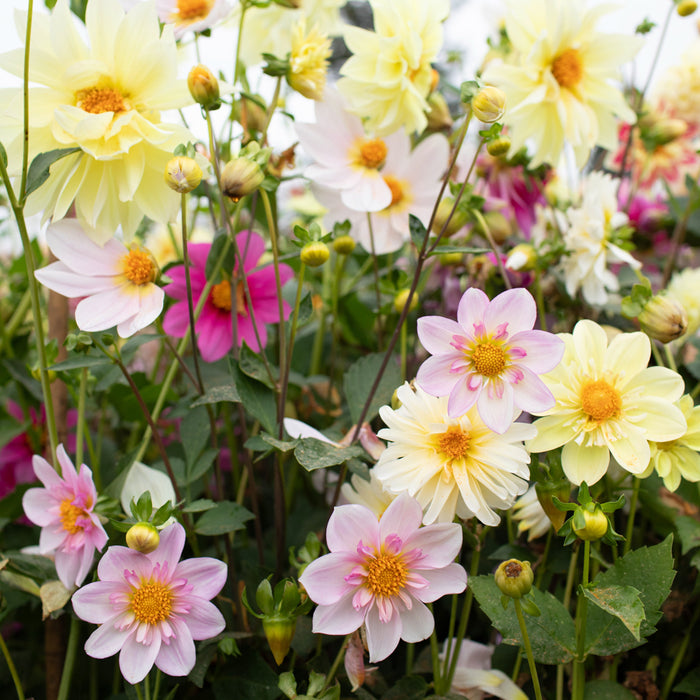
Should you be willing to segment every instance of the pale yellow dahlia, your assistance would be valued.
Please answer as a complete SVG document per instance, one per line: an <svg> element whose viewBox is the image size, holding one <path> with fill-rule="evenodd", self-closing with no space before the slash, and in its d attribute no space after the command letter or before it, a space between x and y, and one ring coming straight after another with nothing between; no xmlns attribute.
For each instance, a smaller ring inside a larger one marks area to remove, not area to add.
<svg viewBox="0 0 700 700"><path fill-rule="evenodd" d="M692 397L688 395L684 395L677 404L685 416L687 423L687 431L679 438L665 442L651 442L651 462L647 474L655 470L663 480L665 487L674 492L679 486L682 478L692 482L700 482L700 406L695 406Z"/></svg>
<svg viewBox="0 0 700 700"><path fill-rule="evenodd" d="M315 100L322 99L326 81L326 74L328 66L328 60L331 54L331 40L314 26L308 30L306 20L302 19L293 27L291 52L289 57L290 67L287 80L291 87L305 97Z"/></svg>
<svg viewBox="0 0 700 700"><path fill-rule="evenodd" d="M185 82L178 80L176 46L171 27L160 28L153 3L140 3L125 14L118 0L89 2L86 14L88 45L84 43L67 0L59 0L51 15L35 15L32 30L29 80L39 86L30 88L29 129L30 159L41 152L76 147L81 150L54 163L49 179L27 199L27 214L43 211L45 219L62 219L74 202L77 217L94 240L103 245L120 225L128 242L144 216L165 223L176 215L180 197L164 183L163 173L176 145L194 139L188 130L179 125L161 122L160 111L179 108L191 102ZM21 91L16 89L0 122L0 136L7 147L11 164L17 169L22 148ZM0 56L0 66L21 77L24 48Z"/></svg>
<svg viewBox="0 0 700 700"><path fill-rule="evenodd" d="M665 442L680 438L687 430L686 418L675 403L681 396L684 386L683 379L674 371L661 367L648 367L651 351L649 338L642 332L620 333L609 342L604 329L593 321L581 319L571 333L558 334L565 342L564 357L555 369L541 377L557 401L551 410L536 413L545 417L536 420L537 436L526 442L529 452L545 452L562 446L562 467L568 479L576 485L585 480L589 485L598 482L607 471L611 455L626 470L636 475L644 473L650 462L650 441Z"/></svg>
<svg viewBox="0 0 700 700"><path fill-rule="evenodd" d="M675 342L681 343L693 337L700 328L700 268L687 268L673 274L665 292L680 303L687 315L687 328L685 334Z"/></svg>
<svg viewBox="0 0 700 700"><path fill-rule="evenodd" d="M346 29L344 39L353 56L345 63L340 72L344 77L337 83L341 92L346 98L352 112L367 120L367 129L379 135L387 135L403 127L408 132L422 132L427 125L428 104L426 100L432 85L432 63L436 58L443 41L442 23L449 13L449 0L404 0L399 3L392 0L370 0L374 19L374 32L353 26Z"/></svg>
<svg viewBox="0 0 700 700"><path fill-rule="evenodd" d="M620 90L612 83L617 79L620 65L631 59L642 45L641 37L596 32L595 26L600 16L611 9L604 5L587 8L582 0L507 0L506 29L513 51L504 61L493 61L483 74L484 81L500 88L506 93L508 107L504 120L509 127L513 153L531 140L534 147L533 165L549 162L556 165L566 140L573 146L579 167L584 164L592 147L597 144L609 149L617 145L616 116L630 123L635 122L635 116Z"/></svg>
<svg viewBox="0 0 700 700"><path fill-rule="evenodd" d="M683 54L681 62L668 68L663 75L662 79L658 81L653 92L653 97L656 103L664 110L696 127L700 125L700 40L696 40L694 44Z"/></svg>

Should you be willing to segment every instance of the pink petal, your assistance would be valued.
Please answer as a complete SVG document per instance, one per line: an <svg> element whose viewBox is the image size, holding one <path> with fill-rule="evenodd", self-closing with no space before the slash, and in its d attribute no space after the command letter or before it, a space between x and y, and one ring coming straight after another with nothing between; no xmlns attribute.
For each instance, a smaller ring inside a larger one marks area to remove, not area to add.
<svg viewBox="0 0 700 700"><path fill-rule="evenodd" d="M185 544L185 531L183 526L176 522L163 529L160 534L160 542L158 548L152 552L146 555L153 564L158 563L167 563L169 572L174 573L177 567Z"/></svg>
<svg viewBox="0 0 700 700"><path fill-rule="evenodd" d="M139 307L137 313L117 326L117 331L120 337L126 338L145 328L155 321L162 311L164 300L164 290L154 284L150 284L138 287Z"/></svg>
<svg viewBox="0 0 700 700"><path fill-rule="evenodd" d="M126 594L128 587L124 584L110 581L106 582L99 581L84 586L74 593L71 600L75 613L82 619L93 624L103 624L115 616L116 610L115 605L110 602L110 595Z"/></svg>
<svg viewBox="0 0 700 700"><path fill-rule="evenodd" d="M420 601L414 600L411 609L401 611L401 639L409 643L414 643L426 639L431 635L434 628L434 619L432 614L428 608Z"/></svg>
<svg viewBox="0 0 700 700"><path fill-rule="evenodd" d="M54 468L43 458L35 454L32 458L32 466L37 477L51 492L55 494L55 490L65 487L64 482Z"/></svg>
<svg viewBox="0 0 700 700"><path fill-rule="evenodd" d="M167 640L168 644L162 643L155 661L156 666L165 673L171 676L185 676L191 671L195 664L196 656L194 641L185 623L179 620L171 619L170 623L174 629L175 635Z"/></svg>
<svg viewBox="0 0 700 700"><path fill-rule="evenodd" d="M169 308L164 317L163 326L165 333L171 336L181 338L185 335L189 326L189 319L187 306L186 302L178 302ZM202 315L205 313L203 309Z"/></svg>
<svg viewBox="0 0 700 700"><path fill-rule="evenodd" d="M358 544L362 542L367 546L372 546L378 549L380 544L379 535L379 529L376 517L368 508L355 504L336 506L329 519L326 532L327 544L330 552L355 552Z"/></svg>
<svg viewBox="0 0 700 700"><path fill-rule="evenodd" d="M138 295L126 290L122 287L115 287L111 289L88 297L80 301L77 306L75 312L76 323L80 329L89 332L104 330L108 329L121 323L138 313L139 303Z"/></svg>
<svg viewBox="0 0 700 700"><path fill-rule="evenodd" d="M43 527L40 533L39 545L39 549L42 554L52 554L57 549L63 545L67 537L67 533L58 521L55 521Z"/></svg>
<svg viewBox="0 0 700 700"><path fill-rule="evenodd" d="M542 380L535 374L528 369L524 367L521 368L522 378L517 384L513 385L513 390L514 404L520 409L529 413L538 413L546 411L554 407L555 403L555 399L551 392Z"/></svg>
<svg viewBox="0 0 700 700"><path fill-rule="evenodd" d="M223 616L219 609L212 603L205 600L199 600L197 596L192 596L189 601L192 606L189 612L184 619L192 638L196 640L202 640L209 639L222 632L225 628L225 621Z"/></svg>
<svg viewBox="0 0 700 700"><path fill-rule="evenodd" d="M500 325L507 324L509 336L522 331L528 331L532 329L536 319L537 313L535 301L531 294L525 288L515 288L503 292L495 297L490 303L484 314L484 323L489 332L495 331Z"/></svg>
<svg viewBox="0 0 700 700"><path fill-rule="evenodd" d="M536 330L531 330L518 333L509 340L509 345L515 347L522 348L526 353L524 357L518 359L517 364L526 367L536 374L540 374L548 372L555 368L560 362L564 352L564 342L554 334Z"/></svg>
<svg viewBox="0 0 700 700"><path fill-rule="evenodd" d="M419 368L416 377L417 384L426 392L434 396L448 396L456 386L465 383L465 373L451 371L453 363L462 356L457 353L449 355L434 355L426 359Z"/></svg>
<svg viewBox="0 0 700 700"><path fill-rule="evenodd" d="M51 495L50 490L43 488L33 488L26 491L22 499L22 503L25 514L34 524L44 528L56 520L56 515L50 512L50 509L55 508L57 504L55 497Z"/></svg>
<svg viewBox="0 0 700 700"><path fill-rule="evenodd" d="M343 635L351 633L357 629L362 625L364 618L364 614L363 610L356 610L353 606L352 601L353 595L349 594L336 603L329 606L319 605L314 612L313 617L313 625L312 629L314 633L320 633L332 635Z"/></svg>
<svg viewBox="0 0 700 700"><path fill-rule="evenodd" d="M370 659L372 663L380 661L388 657L396 648L399 642L401 635L401 619L398 613L393 614L390 620L384 623L380 621L378 611L375 604L369 611L365 619L365 626Z"/></svg>
<svg viewBox="0 0 700 700"><path fill-rule="evenodd" d="M358 564L358 554L343 552L332 552L313 561L306 567L299 581L306 589L311 599L319 605L333 605L350 592L351 588L345 579Z"/></svg>
<svg viewBox="0 0 700 700"><path fill-rule="evenodd" d="M464 329L457 323L449 319L438 316L426 316L418 319L417 324L417 332L421 343L428 352L434 355L448 354L453 355L458 352L452 344L454 335L464 337Z"/></svg>
<svg viewBox="0 0 700 700"><path fill-rule="evenodd" d="M124 582L124 571L135 571L137 575L149 575L153 567L151 562L144 554L123 546L116 545L108 548L106 552L101 558L98 564L97 570L99 578L103 581Z"/></svg>
<svg viewBox="0 0 700 700"><path fill-rule="evenodd" d="M217 559L206 557L197 557L180 562L177 567L173 578L183 578L187 579L188 584L193 586L196 596L208 600L214 598L222 589L226 581L228 572L225 564Z"/></svg>
<svg viewBox="0 0 700 700"><path fill-rule="evenodd" d="M94 558L94 548L90 546L84 546L77 550L67 551L57 550L55 554L55 562L56 568L59 578L64 585L68 590L81 585L91 566Z"/></svg>
<svg viewBox="0 0 700 700"><path fill-rule="evenodd" d="M457 418L465 414L477 401L482 392L482 385L480 375L468 374L459 376L458 380L454 385L449 395L448 404L448 416L451 418Z"/></svg>
<svg viewBox="0 0 700 700"><path fill-rule="evenodd" d="M126 638L122 647L119 657L119 664L122 675L126 681L133 685L142 681L146 676L152 667L159 653L161 645L161 639L160 632L154 635L152 644L142 644L136 641L134 634Z"/></svg>
<svg viewBox="0 0 700 700"><path fill-rule="evenodd" d="M48 226L46 233L47 244L57 258L68 266L73 271L86 276L112 276L120 272L119 259L128 253L127 248L116 238L111 239L101 246L94 242L74 220L65 219Z"/></svg>
<svg viewBox="0 0 700 700"><path fill-rule="evenodd" d="M432 602L445 595L457 594L462 592L466 588L467 580L467 574L462 566L454 562L443 568L426 571L421 570L420 574L428 581L428 586L422 589L413 591L413 595L417 598L426 603Z"/></svg>
<svg viewBox="0 0 700 700"><path fill-rule="evenodd" d="M196 324L197 340L202 357L207 362L213 362L225 356L232 346L232 327L230 314L214 309L209 309L206 305Z"/></svg>
<svg viewBox="0 0 700 700"><path fill-rule="evenodd" d="M71 270L63 263L59 261L35 271L35 277L42 284L48 288L68 298L76 298L91 295L114 287L113 277L89 277L81 273L77 273Z"/></svg>
<svg viewBox="0 0 700 700"><path fill-rule="evenodd" d="M188 243L188 254L193 267L197 268L203 272L206 268L206 263L211 247L212 243ZM183 267L183 273L184 271L184 265Z"/></svg>
<svg viewBox="0 0 700 700"><path fill-rule="evenodd" d="M241 256L244 262L244 271L247 272L255 267L258 261L265 251L265 243L261 236L249 230L247 231L242 231L236 235L235 241Z"/></svg>
<svg viewBox="0 0 700 700"><path fill-rule="evenodd" d="M474 327L483 323L485 313L490 302L487 295L481 290L474 288L469 288L464 293L458 305L457 321L464 331L470 335L474 333Z"/></svg>
<svg viewBox="0 0 700 700"><path fill-rule="evenodd" d="M477 406L480 417L486 426L495 432L501 434L505 433L514 421L514 406L513 389L510 383L501 380L497 380L503 392L502 396L498 396L494 386L494 382L490 382L479 395Z"/></svg>
<svg viewBox="0 0 700 700"><path fill-rule="evenodd" d="M381 543L390 535L396 535L404 541L411 537L420 526L423 514L422 509L418 501L407 494L403 493L393 500L383 514L379 523L379 535Z"/></svg>
<svg viewBox="0 0 700 700"><path fill-rule="evenodd" d="M133 628L128 627L122 630L117 629L114 625L114 621L110 622L108 621L96 629L87 640L84 648L86 653L91 657L101 659L107 658L115 654L120 651L128 637L132 634Z"/></svg>
<svg viewBox="0 0 700 700"><path fill-rule="evenodd" d="M417 530L404 540L404 551L409 551L413 549L421 549L423 556L414 568L427 569L442 568L451 563L460 552L462 544L462 531L460 526L454 523L444 523L423 527Z"/></svg>

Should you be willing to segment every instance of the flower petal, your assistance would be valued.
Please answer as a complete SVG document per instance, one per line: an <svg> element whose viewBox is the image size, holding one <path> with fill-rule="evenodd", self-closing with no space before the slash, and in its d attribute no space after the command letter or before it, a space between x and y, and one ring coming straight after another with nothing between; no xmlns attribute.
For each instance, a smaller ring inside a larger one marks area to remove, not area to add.
<svg viewBox="0 0 700 700"><path fill-rule="evenodd" d="M121 650L127 638L132 634L133 628L129 627L121 630L115 626L113 617L112 621L108 621L103 624L94 631L87 640L84 648L86 653L93 658L102 659L107 658L115 654Z"/></svg>
<svg viewBox="0 0 700 700"><path fill-rule="evenodd" d="M161 645L161 637L159 632L154 635L150 644L143 644L136 641L136 633L126 637L119 656L119 665L122 675L126 681L134 685L142 681L146 676L152 667L159 653Z"/></svg>
<svg viewBox="0 0 700 700"><path fill-rule="evenodd" d="M181 561L177 566L173 578L186 578L189 585L193 585L197 596L206 600L211 600L221 591L226 581L228 573L227 567L222 561L208 557L199 557Z"/></svg>
<svg viewBox="0 0 700 700"><path fill-rule="evenodd" d="M457 594L463 592L466 587L467 581L467 574L464 568L460 564L453 563L443 568L419 572L428 582L428 586L422 590L414 591L413 595L420 600L426 603L432 602L440 598L445 595Z"/></svg>
<svg viewBox="0 0 700 700"><path fill-rule="evenodd" d="M401 637L401 617L395 611L391 618L388 622L381 622L376 604L370 608L365 619L365 627L370 659L372 663L380 661L388 657L396 648Z"/></svg>
<svg viewBox="0 0 700 700"><path fill-rule="evenodd" d="M74 593L71 600L74 612L82 619L93 624L102 624L113 618L117 612L114 605L110 600L110 596L114 595L125 594L128 588L126 584L111 581L107 582L98 581L84 586Z"/></svg>
<svg viewBox="0 0 700 700"><path fill-rule="evenodd" d="M428 352L434 355L439 354L455 353L455 348L452 344L454 335L460 336L464 336L464 331L458 323L449 319L438 316L425 316L418 319L417 324L417 332L421 343Z"/></svg>
<svg viewBox="0 0 700 700"><path fill-rule="evenodd" d="M332 552L313 561L307 566L299 579L300 583L305 587L311 599L319 605L333 605L350 592L352 588L345 579L359 563L357 554L346 552Z"/></svg>
<svg viewBox="0 0 700 700"><path fill-rule="evenodd" d="M428 638L431 634L434 628L434 619L432 614L428 608L420 601L414 600L411 609L401 611L401 639L406 642L413 643L421 641Z"/></svg>
<svg viewBox="0 0 700 700"><path fill-rule="evenodd" d="M567 477L573 484L578 485L583 481L590 485L594 484L604 476L609 465L610 453L606 446L581 446L572 441L564 445L562 452L562 467Z"/></svg>
<svg viewBox="0 0 700 700"><path fill-rule="evenodd" d="M168 643L162 643L155 661L156 666L165 673L171 676L185 676L191 671L195 664L196 654L193 638L185 622L172 618L169 623L174 629L175 635L167 639Z"/></svg>
<svg viewBox="0 0 700 700"><path fill-rule="evenodd" d="M319 605L313 613L313 632L334 635L344 635L353 632L362 625L364 618L364 611L355 609L352 603L353 595L349 594L333 605Z"/></svg>
<svg viewBox="0 0 700 700"><path fill-rule="evenodd" d="M223 616L219 609L212 603L206 600L198 599L198 596L192 596L189 600L192 606L184 621L185 621L192 639L199 640L204 640L209 639L222 632L225 628L225 621ZM196 558L190 561L197 561ZM194 589L199 592L197 588Z"/></svg>
<svg viewBox="0 0 700 700"><path fill-rule="evenodd" d="M328 522L326 533L327 546L331 552L355 552L358 544L362 541L365 545L379 548L379 530L377 520L373 513L366 507L355 504L350 504L336 507Z"/></svg>

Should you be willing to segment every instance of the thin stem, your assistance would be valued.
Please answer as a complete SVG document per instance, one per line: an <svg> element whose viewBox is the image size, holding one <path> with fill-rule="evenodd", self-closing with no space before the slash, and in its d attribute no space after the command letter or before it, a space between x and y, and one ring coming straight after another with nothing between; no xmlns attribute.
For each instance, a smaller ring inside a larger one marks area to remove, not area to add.
<svg viewBox="0 0 700 700"><path fill-rule="evenodd" d="M156 676L154 689L153 696L153 700L158 700L159 695L162 676L162 673L160 669L156 667Z"/></svg>
<svg viewBox="0 0 700 700"><path fill-rule="evenodd" d="M264 146L266 143L268 130L272 117L277 106L281 87L282 78L280 75L277 79L274 92L266 114L266 119L260 139L260 143Z"/></svg>
<svg viewBox="0 0 700 700"><path fill-rule="evenodd" d="M26 197L26 186L28 170L29 138L29 67L31 36L33 13L33 0L28 0L27 18L23 72L23 136L22 167L19 194L19 199L23 208Z"/></svg>
<svg viewBox="0 0 700 700"><path fill-rule="evenodd" d="M324 684L319 694L319 695L323 693L333 680L342 660L343 660L351 635L347 635L338 653L335 658L325 679Z"/></svg>
<svg viewBox="0 0 700 700"><path fill-rule="evenodd" d="M516 614L520 628L521 634L523 639L523 643L526 652L535 694L537 700L542 700L542 697L539 680L530 642L520 600L516 598L514 600Z"/></svg>
<svg viewBox="0 0 700 700"><path fill-rule="evenodd" d="M487 239L496 259L496 263L504 282L504 284L507 289L511 289L512 285L509 278L501 256L500 251L491 233L490 228L480 211L475 208L472 212L477 219Z"/></svg>
<svg viewBox="0 0 700 700"><path fill-rule="evenodd" d="M630 507L627 525L625 535L625 542L623 548L623 555L626 554L630 550L634 527L634 521L638 502L639 492L641 481L638 477L633 477L633 489L630 502Z"/></svg>
<svg viewBox="0 0 700 700"><path fill-rule="evenodd" d="M436 694L443 695L443 686L439 658L439 650L436 630L434 628L430 638L430 643L433 677L433 683ZM432 614L432 605L429 605L429 608Z"/></svg>
<svg viewBox="0 0 700 700"><path fill-rule="evenodd" d="M367 212L367 223L369 232L372 262L375 287L375 294L377 309L376 315L377 323L377 333L378 347L380 351L383 344L383 334L381 312L381 295L379 283L379 271L372 223L371 212Z"/></svg>
<svg viewBox="0 0 700 700"><path fill-rule="evenodd" d="M576 619L577 658L574 659L573 668L572 696L573 700L583 700L585 685L585 643L587 619L587 599L581 590L578 596ZM589 584L590 559L590 540L585 540L584 545L583 572L581 585L584 589Z"/></svg>
<svg viewBox="0 0 700 700"><path fill-rule="evenodd" d="M4 639L0 633L0 648L8 666L15 688L17 694L18 700L25 700L25 696L16 668Z"/></svg>
<svg viewBox="0 0 700 700"><path fill-rule="evenodd" d="M85 415L87 388L88 370L85 366L81 371L78 401L78 416L76 428L76 442L75 463L78 470L83 460L85 424Z"/></svg>
<svg viewBox="0 0 700 700"><path fill-rule="evenodd" d="M666 700L673 686L677 674L680 668L688 647L694 627L700 615L700 600L696 606L695 611L688 625L686 632L674 658L672 666L664 682L661 698L661 700Z"/></svg>
<svg viewBox="0 0 700 700"><path fill-rule="evenodd" d="M65 700L69 697L70 687L80 636L80 619L74 616L72 616L68 642L57 700Z"/></svg>

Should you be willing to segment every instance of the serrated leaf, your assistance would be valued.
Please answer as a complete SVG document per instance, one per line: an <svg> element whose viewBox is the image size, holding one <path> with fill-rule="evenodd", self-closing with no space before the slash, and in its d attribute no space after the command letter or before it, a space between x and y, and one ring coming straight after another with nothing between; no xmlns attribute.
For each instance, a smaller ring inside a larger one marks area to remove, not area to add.
<svg viewBox="0 0 700 700"><path fill-rule="evenodd" d="M205 267L205 274L207 279L211 279L214 273L219 258L229 239L225 233L219 233L218 231L212 243L207 259ZM231 276L235 265L235 252L233 247L230 243L222 265L221 270L227 278Z"/></svg>
<svg viewBox="0 0 700 700"><path fill-rule="evenodd" d="M253 514L241 505L237 503L228 501L221 501L213 508L207 511L200 517L195 526L195 533L203 535L219 535L243 529L245 522L253 518Z"/></svg>
<svg viewBox="0 0 700 700"><path fill-rule="evenodd" d="M411 240L418 249L421 249L424 243L426 235L428 235L426 228L422 222L413 214L409 214L409 229Z"/></svg>
<svg viewBox="0 0 700 700"><path fill-rule="evenodd" d="M635 700L637 696L620 684L607 680L594 680L586 683L584 691L584 700Z"/></svg>
<svg viewBox="0 0 700 700"><path fill-rule="evenodd" d="M675 521L676 528L682 547L682 555L697 547L700 547L700 523L696 519L689 516L678 516Z"/></svg>
<svg viewBox="0 0 700 700"><path fill-rule="evenodd" d="M240 399L248 413L258 420L266 431L271 434L275 434L276 418L276 403L275 396L270 388L244 374L235 361L231 361L231 371L234 383L238 391Z"/></svg>
<svg viewBox="0 0 700 700"><path fill-rule="evenodd" d="M374 382L384 358L384 353L373 353L359 359L345 373L343 386L353 424L358 422L371 387ZM391 357L371 402L369 409L364 418L365 421L371 421L378 413L380 407L390 402L395 390L401 383L401 375L398 363Z"/></svg>
<svg viewBox="0 0 700 700"><path fill-rule="evenodd" d="M202 405L224 402L240 402L240 396L235 386L232 383L231 385L227 385L215 387L209 390L202 396L196 400L191 405L192 408Z"/></svg>
<svg viewBox="0 0 700 700"><path fill-rule="evenodd" d="M217 505L216 502L209 499L197 499L182 509L183 512L194 513L203 512L209 510Z"/></svg>
<svg viewBox="0 0 700 700"><path fill-rule="evenodd" d="M47 152L39 153L32 161L29 166L27 174L26 191L26 196L28 196L42 185L48 178L50 174L50 166L57 161L71 154L79 152L81 149L77 147L62 149L55 149Z"/></svg>
<svg viewBox="0 0 700 700"><path fill-rule="evenodd" d="M303 438L295 448L294 453L296 460L308 471L333 466L341 464L350 459L364 454L364 450L358 446L340 447L312 438Z"/></svg>
<svg viewBox="0 0 700 700"><path fill-rule="evenodd" d="M239 359L238 358L240 370L246 375L262 383L270 388L273 388L266 366L260 356L252 350L244 343L240 350ZM276 367L270 367L274 380L278 378L279 373Z"/></svg>
<svg viewBox="0 0 700 700"><path fill-rule="evenodd" d="M42 602L42 620L44 620L54 612L63 608L71 598L72 592L68 590L60 581L50 581L41 585L39 595Z"/></svg>
<svg viewBox="0 0 700 700"><path fill-rule="evenodd" d="M636 639L640 642L640 626L645 617L645 611L637 589L631 586L603 586L596 585L589 587L581 588L583 595L592 603L609 614L619 619Z"/></svg>
<svg viewBox="0 0 700 700"><path fill-rule="evenodd" d="M188 467L192 467L196 462L199 455L210 438L210 423L207 411L203 406L192 408L184 417L181 422L179 431Z"/></svg>
<svg viewBox="0 0 700 700"><path fill-rule="evenodd" d="M574 621L562 603L549 593L544 593L533 587L534 601L542 614L538 617L527 617L527 629L536 662L546 664L561 664L569 662L575 657L576 641ZM504 643L518 646L522 645L522 638L514 606L510 605L505 611L500 601L501 593L492 575L470 577L469 584L481 608L502 635Z"/></svg>

